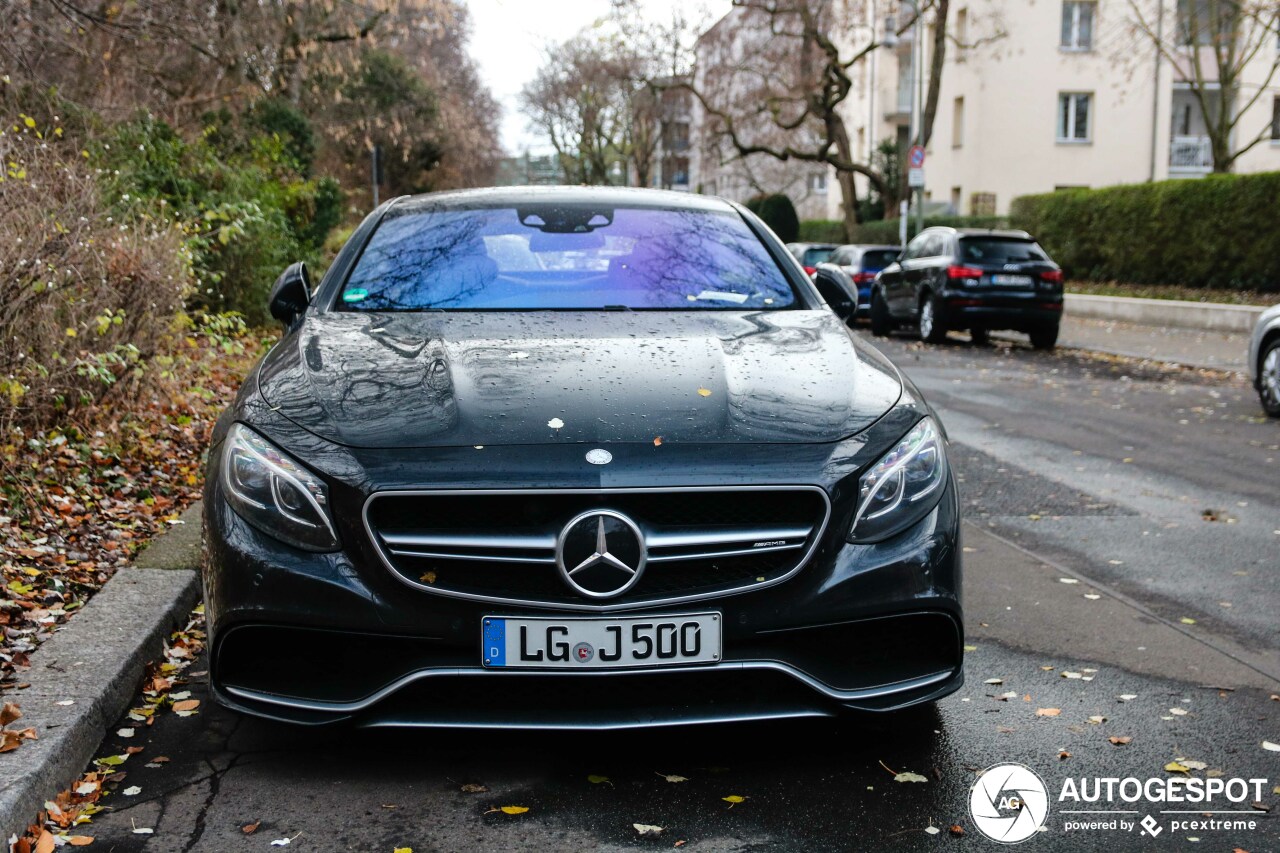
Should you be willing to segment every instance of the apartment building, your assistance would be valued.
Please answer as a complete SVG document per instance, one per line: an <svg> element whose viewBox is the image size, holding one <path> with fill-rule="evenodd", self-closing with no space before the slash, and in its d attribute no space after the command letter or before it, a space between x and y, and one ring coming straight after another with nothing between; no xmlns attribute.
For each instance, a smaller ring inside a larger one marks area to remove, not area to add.
<svg viewBox="0 0 1280 853"><path fill-rule="evenodd" d="M1202 176L1212 171L1212 153L1201 106L1188 81L1199 79L1213 111L1215 71L1206 23L1207 0L952 0L948 43L933 134L927 150L925 195L931 209L966 214L1005 214L1015 196L1075 187L1088 187ZM845 11L841 32L832 33L848 56L874 39L884 44L850 69L854 87L840 107L857 159L867 163L879 143L890 139L904 148L910 139L913 107L922 97L924 71L931 65L932 27L906 30L901 37L885 36L912 17L912 0L831 0ZM1244 111L1232 141L1237 148L1259 135L1263 139L1235 162L1234 172L1280 171L1280 74L1273 74L1280 49L1280 36L1274 30L1253 42L1260 47L1243 67L1237 105L1252 104ZM837 218L840 204L838 185L829 177L823 217ZM712 172L695 167L695 181L707 181ZM698 61L724 61L709 51ZM792 173L789 188L808 176ZM866 180L858 179L859 195L867 193ZM784 172L797 172L797 164L781 164ZM1167 49L1156 49L1155 35Z"/></svg>
<svg viewBox="0 0 1280 853"><path fill-rule="evenodd" d="M782 161L762 153L742 158L728 141L716 131L716 122L696 97L690 102L691 134L689 153L690 181L694 190L742 202L760 194L783 193L792 200L801 219L829 218L839 208L840 196L833 169L819 164L797 160ZM748 55L763 50L769 38L769 16L754 8L741 6L732 9L697 39L694 87L716 103L731 104L743 100L744 77L737 75ZM742 135L765 141L777 142L779 134L764 122L743 122Z"/></svg>

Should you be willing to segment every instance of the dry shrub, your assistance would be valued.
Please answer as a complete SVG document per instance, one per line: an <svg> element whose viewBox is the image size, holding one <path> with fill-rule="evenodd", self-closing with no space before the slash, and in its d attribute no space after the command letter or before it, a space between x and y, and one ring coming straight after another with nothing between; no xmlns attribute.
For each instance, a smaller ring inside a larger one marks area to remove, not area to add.
<svg viewBox="0 0 1280 853"><path fill-rule="evenodd" d="M16 428L48 426L74 408L113 394L131 393L181 307L191 283L190 259L181 234L172 224L145 220L117 221L104 201L87 154L63 139L59 128L38 126L34 119L21 114L0 132L0 282L6 291L0 302L0 426L7 444Z"/></svg>

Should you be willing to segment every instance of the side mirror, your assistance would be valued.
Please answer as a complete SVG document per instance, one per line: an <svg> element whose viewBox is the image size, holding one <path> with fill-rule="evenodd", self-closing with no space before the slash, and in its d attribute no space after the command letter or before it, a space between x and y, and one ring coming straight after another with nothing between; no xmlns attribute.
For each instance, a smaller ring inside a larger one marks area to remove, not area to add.
<svg viewBox="0 0 1280 853"><path fill-rule="evenodd" d="M814 283L819 292L836 315L846 321L856 313L858 305L857 292L852 281L844 270L834 264L824 263L818 266L814 275Z"/></svg>
<svg viewBox="0 0 1280 853"><path fill-rule="evenodd" d="M309 305L311 296L311 283L308 268L304 262L299 261L292 264L281 274L272 287L269 299L269 309L271 316L279 321L288 329L292 328Z"/></svg>

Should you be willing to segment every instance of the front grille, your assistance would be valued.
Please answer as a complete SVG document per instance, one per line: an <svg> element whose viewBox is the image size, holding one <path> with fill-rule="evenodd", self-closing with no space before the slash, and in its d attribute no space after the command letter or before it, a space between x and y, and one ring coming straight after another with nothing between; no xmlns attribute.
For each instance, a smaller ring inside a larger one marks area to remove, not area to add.
<svg viewBox="0 0 1280 853"><path fill-rule="evenodd" d="M375 494L365 505L367 531L387 566L403 581L427 591L474 599L584 609L605 609L713 595L771 585L796 572L816 546L830 512L825 493L816 487L764 487L760 488L693 488L678 490L578 490L391 492ZM639 527L647 547L647 564L638 581L619 596L592 600L570 586L562 576L556 561L557 539L566 526L581 514L601 510L623 514Z"/></svg>

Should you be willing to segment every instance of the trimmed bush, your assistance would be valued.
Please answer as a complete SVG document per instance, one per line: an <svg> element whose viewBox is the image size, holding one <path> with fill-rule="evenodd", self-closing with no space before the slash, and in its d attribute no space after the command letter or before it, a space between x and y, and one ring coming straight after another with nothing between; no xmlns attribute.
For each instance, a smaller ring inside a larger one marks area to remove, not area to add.
<svg viewBox="0 0 1280 853"><path fill-rule="evenodd" d="M1090 190L1068 190L1014 199L1010 216L1015 226L1030 231L1073 279L1093 281L1118 281L1135 284L1183 286L1212 289L1251 289L1266 292L1280 292L1280 230L1273 226L1280 217L1280 172L1245 175L1211 175L1199 180L1174 180Z"/></svg>
<svg viewBox="0 0 1280 853"><path fill-rule="evenodd" d="M899 241L899 219L887 219L860 223L856 231L855 243L896 245ZM806 220L800 224L800 240L807 242L825 242L843 244L845 240L843 222L836 220ZM940 226L979 228L1009 228L1009 219L1002 217L970 216L966 217L944 216L940 217L925 217L925 227ZM915 218L911 217L908 224L908 240L916 234Z"/></svg>
<svg viewBox="0 0 1280 853"><path fill-rule="evenodd" d="M760 217L775 233L782 241L788 243L798 241L800 232L800 222L794 206L790 199L784 194L779 193L754 197L746 202L746 207Z"/></svg>

